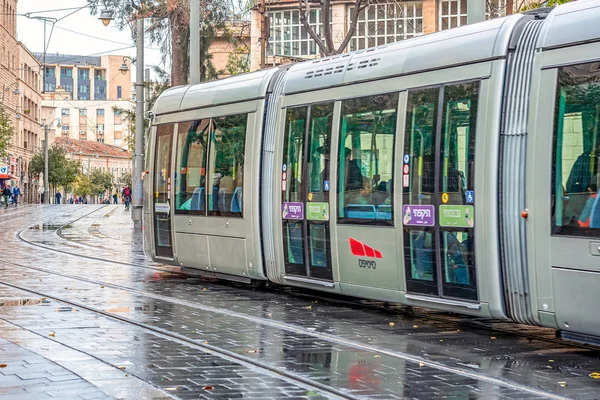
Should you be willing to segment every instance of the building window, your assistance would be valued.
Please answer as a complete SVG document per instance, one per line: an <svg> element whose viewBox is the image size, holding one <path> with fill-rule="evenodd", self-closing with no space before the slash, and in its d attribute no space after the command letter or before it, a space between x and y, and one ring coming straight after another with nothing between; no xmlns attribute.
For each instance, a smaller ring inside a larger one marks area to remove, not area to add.
<svg viewBox="0 0 600 400"><path fill-rule="evenodd" d="M104 138L97 138L97 142L104 143Z"/></svg>
<svg viewBox="0 0 600 400"><path fill-rule="evenodd" d="M466 25L467 23L467 0L440 0L439 7L440 22L439 26L441 30L449 29Z"/></svg>
<svg viewBox="0 0 600 400"><path fill-rule="evenodd" d="M269 55L309 56L318 54L318 50L316 44L310 37L300 21L300 10L290 10L288 11L279 11L271 12L270 23L269 50ZM322 35L323 26L321 22L319 10L312 10L309 16L309 24L318 35Z"/></svg>
<svg viewBox="0 0 600 400"><path fill-rule="evenodd" d="M97 124L96 128L99 133L102 132L103 134L104 128L104 124Z"/></svg>
<svg viewBox="0 0 600 400"><path fill-rule="evenodd" d="M65 108L61 109L61 115L64 116L69 116L70 114L70 110L68 108Z"/></svg>
<svg viewBox="0 0 600 400"><path fill-rule="evenodd" d="M350 51L359 50L402 40L423 34L423 4L420 0L416 2L396 2L372 4L365 9L359 15L355 34L350 43Z"/></svg>
<svg viewBox="0 0 600 400"><path fill-rule="evenodd" d="M104 116L105 114L105 110L103 109L97 109L97 116Z"/></svg>
<svg viewBox="0 0 600 400"><path fill-rule="evenodd" d="M122 116L122 110L120 109L115 109L114 111L114 115L115 117L120 116Z"/></svg>
<svg viewBox="0 0 600 400"><path fill-rule="evenodd" d="M78 78L80 79L89 80L89 69L78 69Z"/></svg>
<svg viewBox="0 0 600 400"><path fill-rule="evenodd" d="M72 79L72 68L69 68L61 67L61 78L67 78Z"/></svg>
<svg viewBox="0 0 600 400"><path fill-rule="evenodd" d="M95 70L94 73L94 79L97 80L104 81L105 79L105 70Z"/></svg>
<svg viewBox="0 0 600 400"><path fill-rule="evenodd" d="M120 99L122 98L122 88L121 86L117 86L117 99L121 100Z"/></svg>
<svg viewBox="0 0 600 400"><path fill-rule="evenodd" d="M63 124L65 125L61 125L61 130L64 132L68 132L70 128L68 124Z"/></svg>
<svg viewBox="0 0 600 400"><path fill-rule="evenodd" d="M46 78L51 77L55 77L55 68L53 67L46 67Z"/></svg>
<svg viewBox="0 0 600 400"><path fill-rule="evenodd" d="M61 85L62 87L66 92L73 93L73 85L70 83L65 83Z"/></svg>
<svg viewBox="0 0 600 400"><path fill-rule="evenodd" d="M79 110L79 115L82 116L87 116L87 110L86 108L82 108L80 109Z"/></svg>

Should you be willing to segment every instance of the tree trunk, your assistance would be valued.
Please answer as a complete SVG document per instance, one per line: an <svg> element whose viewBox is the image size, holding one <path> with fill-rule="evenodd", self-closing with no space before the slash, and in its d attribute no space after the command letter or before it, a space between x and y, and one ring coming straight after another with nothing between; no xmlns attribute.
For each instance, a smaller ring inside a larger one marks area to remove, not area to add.
<svg viewBox="0 0 600 400"><path fill-rule="evenodd" d="M172 54L171 63L171 82L172 86L184 85L187 84L187 76L185 73L185 68L183 60L187 57L185 57L184 49L182 45L185 40L184 33L185 32L182 28L181 23L181 19L179 18L177 13L170 16L171 38L171 50Z"/></svg>

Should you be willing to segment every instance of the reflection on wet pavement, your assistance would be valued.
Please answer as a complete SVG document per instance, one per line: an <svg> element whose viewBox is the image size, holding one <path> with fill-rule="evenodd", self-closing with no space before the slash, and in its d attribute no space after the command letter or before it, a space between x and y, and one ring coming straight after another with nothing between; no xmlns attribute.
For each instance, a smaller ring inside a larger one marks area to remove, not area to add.
<svg viewBox="0 0 600 400"><path fill-rule="evenodd" d="M2 233L0 238L14 250L10 263L0 262L2 281L119 316L142 326L126 324L50 299L30 307L0 308L2 319L41 336L55 331L54 340L116 367L122 366L136 378L177 397L254 397L258 398L309 397L314 394L296 382L289 382L207 352L202 346L212 346L236 354L240 360L256 361L340 390L348 396L360 398L532 398L565 397L586 399L599 398L600 381L590 375L600 370L600 360L598 352L466 327L452 322L431 320L291 296L275 291L255 291L238 286L220 284L186 276L175 267L159 265L145 259L136 244L128 217L119 206L60 206L15 218L10 225L19 228L23 240L46 247L42 249L19 241L12 230ZM35 297L17 289L0 286L0 298ZM189 341L181 344L155 332L171 332ZM88 280L75 280L68 276L77 276Z"/></svg>

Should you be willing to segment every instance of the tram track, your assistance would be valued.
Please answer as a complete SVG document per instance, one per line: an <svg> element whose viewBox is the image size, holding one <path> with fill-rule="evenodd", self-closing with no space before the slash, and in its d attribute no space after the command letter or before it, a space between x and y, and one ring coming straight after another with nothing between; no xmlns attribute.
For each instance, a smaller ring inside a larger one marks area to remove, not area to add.
<svg viewBox="0 0 600 400"><path fill-rule="evenodd" d="M298 325L253 316L225 309L193 303L170 296L165 296L105 281L56 272L44 268L28 266L22 264L1 262L0 264L17 266L91 284L96 286L125 291L136 295L225 316L231 318L243 320L256 324L307 336L339 346L344 346L360 351L369 352L379 356L383 355L399 359L419 367L426 366L437 370L520 391L532 395L555 399L568 399L566 397L501 378L494 377L467 369L448 365L411 354L353 340L322 332L314 331ZM154 330L159 334L170 335L179 340L183 340L213 351L222 351L227 355L236 354L189 338L183 335L151 326L77 302L57 296L0 280L1 284L30 292L48 298L65 303L125 322L130 322L139 327ZM247 361L252 359L240 356Z"/></svg>
<svg viewBox="0 0 600 400"><path fill-rule="evenodd" d="M161 295L114 283L22 264L0 261L0 265L15 266L82 282L94 285L128 292L132 294L229 317L248 321L248 322L307 336L333 344L345 346L361 351L365 351L401 359L408 363L427 366L442 371L513 389L533 395L556 399L562 399L566 397L501 378L491 376L464 368L447 365L410 354L352 340L321 332L310 330L302 326L258 317L221 308L193 303L176 297ZM167 335L173 335L174 339L190 342L204 348L205 344L189 338L183 335L150 326L77 302L54 295L0 280L2 284L67 303L126 323L130 322L137 326L151 330L156 330L156 334ZM303 293L295 291L286 295L308 298L312 300L319 299L338 305L375 309L391 314L401 313L444 322L449 322L448 318L437 317L404 310L391 310L378 304L374 305L316 295L312 293ZM23 243L75 257L155 270L163 272L174 272L165 269L83 255L53 248L29 241L20 235L26 228L19 231L17 236ZM60 226L63 228L103 209L103 206ZM227 356L231 355L227 350L219 349L214 346L206 346L209 351L224 351ZM477 324L477 327L497 332L502 331L491 327ZM569 344L557 339L557 343L564 345ZM537 340L545 340L545 338L531 337ZM515 335L515 332L507 331L508 334ZM66 236L63 240L69 240ZM273 288L267 289L272 292Z"/></svg>
<svg viewBox="0 0 600 400"><path fill-rule="evenodd" d="M274 378L282 379L305 389L319 393L333 399L340 399L359 400L355 396L333 387L302 376L293 372L280 369L266 363L197 340L192 339L177 333L136 321L132 319L96 308L88 305L23 286L0 280L1 285L33 294L50 299L87 311L100 315L115 321L136 327L161 338L202 351L248 368L257 369ZM555 397L563 399L565 397Z"/></svg>

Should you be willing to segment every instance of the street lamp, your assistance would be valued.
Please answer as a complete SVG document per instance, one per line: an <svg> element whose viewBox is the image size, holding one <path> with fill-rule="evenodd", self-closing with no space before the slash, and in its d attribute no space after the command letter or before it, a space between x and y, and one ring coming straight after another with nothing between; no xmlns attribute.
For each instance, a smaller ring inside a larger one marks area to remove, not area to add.
<svg viewBox="0 0 600 400"><path fill-rule="evenodd" d="M105 9L101 12L101 13L100 17L97 19L101 20L104 26L108 26L113 19L112 14L109 10Z"/></svg>
<svg viewBox="0 0 600 400"><path fill-rule="evenodd" d="M54 125L55 122L58 122L57 126L60 130L61 125L60 122L60 118L56 118L48 125L43 118L41 122L44 127L44 193L44 203L50 205L48 195L49 183L48 176L49 172L48 151L48 145L49 127Z"/></svg>
<svg viewBox="0 0 600 400"><path fill-rule="evenodd" d="M129 59L132 63L133 61L134 60L130 57L126 56L123 57L123 62L119 69L122 75L126 75L128 71L129 73L129 68L126 63L126 59Z"/></svg>

